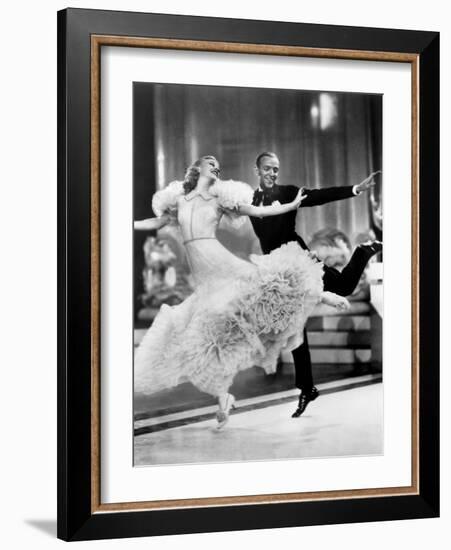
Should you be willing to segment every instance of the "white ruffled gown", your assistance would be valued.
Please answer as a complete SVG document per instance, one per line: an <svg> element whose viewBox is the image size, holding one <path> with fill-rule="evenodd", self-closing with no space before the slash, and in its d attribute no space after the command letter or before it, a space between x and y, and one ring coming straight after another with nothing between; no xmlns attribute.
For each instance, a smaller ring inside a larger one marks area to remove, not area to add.
<svg viewBox="0 0 451 550"><path fill-rule="evenodd" d="M180 225L195 285L195 292L178 306L163 305L136 351L134 384L136 392L150 394L189 381L202 391L218 396L227 392L237 372L256 365L261 366L268 373L275 372L281 349L294 349L302 343L302 333L306 320L319 300L323 289L322 277L323 273L322 264L313 259L295 242L286 244L266 255L252 255L249 262L236 257L216 239L216 231L221 217L226 214L235 224L245 220L236 213L240 204L251 204L253 191L246 183L217 181L205 195L195 190L184 196L182 182L174 182L154 195L153 208L157 215L170 214Z"/></svg>

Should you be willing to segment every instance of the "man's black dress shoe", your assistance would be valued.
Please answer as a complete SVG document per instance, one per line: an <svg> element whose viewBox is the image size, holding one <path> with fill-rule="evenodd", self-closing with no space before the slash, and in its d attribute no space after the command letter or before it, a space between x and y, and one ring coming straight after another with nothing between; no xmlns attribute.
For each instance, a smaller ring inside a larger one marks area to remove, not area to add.
<svg viewBox="0 0 451 550"><path fill-rule="evenodd" d="M377 240L373 240L375 241L370 241L360 244L359 247L366 252L369 258L378 253L382 250L383 246L383 243Z"/></svg>
<svg viewBox="0 0 451 550"><path fill-rule="evenodd" d="M310 402L315 400L319 395L319 390L314 386L311 391L306 393L302 392L299 398L298 407L294 413L292 414L292 418L296 418L302 415L305 410Z"/></svg>

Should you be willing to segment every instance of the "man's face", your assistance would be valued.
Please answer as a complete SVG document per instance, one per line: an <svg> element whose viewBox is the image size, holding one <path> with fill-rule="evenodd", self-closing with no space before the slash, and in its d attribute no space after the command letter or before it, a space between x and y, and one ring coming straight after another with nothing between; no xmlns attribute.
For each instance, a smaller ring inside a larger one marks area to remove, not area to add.
<svg viewBox="0 0 451 550"><path fill-rule="evenodd" d="M269 156L264 156L260 161L259 166L256 167L256 171L259 179L259 183L262 189L268 189L272 188L277 181L279 172L279 161L277 157Z"/></svg>

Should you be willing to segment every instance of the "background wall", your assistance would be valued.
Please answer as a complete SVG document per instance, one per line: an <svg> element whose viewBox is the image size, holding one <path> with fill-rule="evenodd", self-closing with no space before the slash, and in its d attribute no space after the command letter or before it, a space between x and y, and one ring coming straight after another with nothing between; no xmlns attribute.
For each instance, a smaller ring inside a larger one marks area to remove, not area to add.
<svg viewBox="0 0 451 550"><path fill-rule="evenodd" d="M5 4L2 10L3 47L1 51L2 83L0 90L1 149L0 178L1 183L0 222L2 265L0 272L0 304L2 331L0 358L2 381L0 392L1 443L0 464L1 545L9 549L21 548L48 549L64 544L55 539L56 497L56 10L66 7L65 2L52 0L40 5L26 0L16 4ZM200 0L187 3L182 0L131 1L105 0L80 2L72 0L70 6L232 17L253 18L320 23L434 30L442 32L442 158L442 239L443 280L450 280L449 239L451 224L445 206L451 204L450 185L450 108L448 99L451 95L450 77L451 55L451 23L445 3L434 0L427 2L412 0L408 5L381 0L376 5L350 0L298 4L285 0L266 4L231 0L223 4ZM338 548L371 550L401 545L413 550L435 545L442 549L451 533L450 471L451 456L450 435L451 402L449 398L451 353L445 339L450 335L450 292L448 284L442 291L443 370L442 375L442 519L198 535L87 543L83 547L178 549L270 548L275 547L321 549Z"/></svg>

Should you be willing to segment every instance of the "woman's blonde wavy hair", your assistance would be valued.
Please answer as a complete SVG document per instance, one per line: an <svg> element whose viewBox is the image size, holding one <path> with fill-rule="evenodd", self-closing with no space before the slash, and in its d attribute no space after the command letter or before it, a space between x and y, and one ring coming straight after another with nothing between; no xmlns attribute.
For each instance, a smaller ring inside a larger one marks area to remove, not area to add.
<svg viewBox="0 0 451 550"><path fill-rule="evenodd" d="M211 159L218 160L214 156L208 155L199 158L193 163L189 166L187 170L183 181L183 185L184 193L187 194L196 188L198 181L200 173L200 165L203 160L207 159Z"/></svg>

